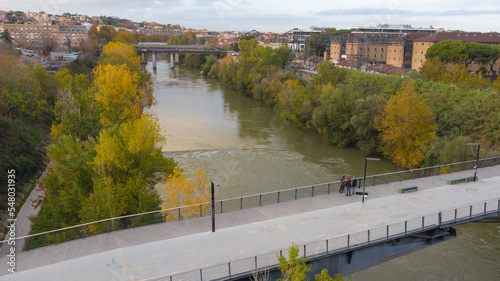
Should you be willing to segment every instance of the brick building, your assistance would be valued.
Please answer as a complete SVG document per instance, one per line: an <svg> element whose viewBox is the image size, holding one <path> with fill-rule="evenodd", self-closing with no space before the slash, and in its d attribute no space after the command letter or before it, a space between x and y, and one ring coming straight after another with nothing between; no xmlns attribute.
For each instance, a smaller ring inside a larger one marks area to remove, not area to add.
<svg viewBox="0 0 500 281"><path fill-rule="evenodd" d="M409 34L387 33L349 33L333 37L330 49L330 57L338 61L344 58L351 60L359 60L367 62L381 62L398 67L410 67L411 61L412 38ZM419 36L426 36L424 34Z"/></svg>
<svg viewBox="0 0 500 281"><path fill-rule="evenodd" d="M34 49L41 49L48 44L52 44L53 47L66 48L69 46L76 47L80 46L85 40L89 38L87 30L84 25L55 25L49 22L40 22L32 23L29 22L20 24L18 23L14 24L0 23L0 33L7 29L12 37L13 44L22 47Z"/></svg>

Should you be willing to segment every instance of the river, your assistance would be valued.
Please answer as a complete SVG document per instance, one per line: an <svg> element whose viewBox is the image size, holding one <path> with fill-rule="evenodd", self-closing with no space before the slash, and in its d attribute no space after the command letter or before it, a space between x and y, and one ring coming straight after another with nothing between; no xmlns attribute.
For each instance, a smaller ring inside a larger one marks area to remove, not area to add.
<svg viewBox="0 0 500 281"><path fill-rule="evenodd" d="M157 65L157 70L153 72L151 62L145 67L151 74L158 104L151 110L159 120L167 139L163 149L165 155L174 158L187 175L193 175L194 170L200 169L220 184L216 191L217 199L227 198L339 180L342 175L362 177L364 170L364 158L356 148L342 149L327 145L321 136L302 130L295 125L282 119L269 107L242 94L227 88L217 81L204 78L199 72L177 66L171 70L167 61L159 59ZM500 225L496 223L475 223L457 227L458 237L452 240L353 274L351 280L500 280ZM387 160L368 162L367 175L396 171L397 167Z"/></svg>

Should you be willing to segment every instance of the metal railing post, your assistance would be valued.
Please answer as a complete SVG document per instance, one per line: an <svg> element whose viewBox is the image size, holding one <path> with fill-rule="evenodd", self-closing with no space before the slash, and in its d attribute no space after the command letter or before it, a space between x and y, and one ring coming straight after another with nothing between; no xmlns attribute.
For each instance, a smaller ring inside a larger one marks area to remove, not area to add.
<svg viewBox="0 0 500 281"><path fill-rule="evenodd" d="M328 183L327 195L328 194L330 194L330 183Z"/></svg>
<svg viewBox="0 0 500 281"><path fill-rule="evenodd" d="M472 218L473 206L474 205L470 205L470 220Z"/></svg>
<svg viewBox="0 0 500 281"><path fill-rule="evenodd" d="M228 262L228 268L229 278L231 279L232 278L231 275L231 269L230 262Z"/></svg>
<svg viewBox="0 0 500 281"><path fill-rule="evenodd" d="M110 231L109 224L109 220L107 220L107 230L108 234Z"/></svg>
<svg viewBox="0 0 500 281"><path fill-rule="evenodd" d="M132 217L132 224L133 230L135 228L134 221L134 217ZM180 220L180 219L179 218L179 220Z"/></svg>
<svg viewBox="0 0 500 281"><path fill-rule="evenodd" d="M312 189L312 193L311 197L314 197L314 190L315 186L313 184Z"/></svg>
<svg viewBox="0 0 500 281"><path fill-rule="evenodd" d="M221 200L221 215L223 212L223 200Z"/></svg>
<svg viewBox="0 0 500 281"><path fill-rule="evenodd" d="M203 205L201 203L200 205L200 217L204 216L203 215L203 207L202 209Z"/></svg>
<svg viewBox="0 0 500 281"><path fill-rule="evenodd" d="M373 186L377 185L376 184L376 175L374 175L373 178L374 178L373 182Z"/></svg>
<svg viewBox="0 0 500 281"><path fill-rule="evenodd" d="M202 269L200 269L200 280L203 281L203 278Z"/></svg>
<svg viewBox="0 0 500 281"><path fill-rule="evenodd" d="M425 216L423 216L422 219L422 229L426 228L425 227Z"/></svg>
<svg viewBox="0 0 500 281"><path fill-rule="evenodd" d="M407 235L407 228L408 222L406 219L405 224L405 235Z"/></svg>
<svg viewBox="0 0 500 281"><path fill-rule="evenodd" d="M296 187L295 192L295 200L297 200L297 192L298 192Z"/></svg>
<svg viewBox="0 0 500 281"><path fill-rule="evenodd" d="M457 220L458 211L459 210L455 209L454 220L455 225Z"/></svg>
<svg viewBox="0 0 500 281"><path fill-rule="evenodd" d="M386 228L386 236L388 239L389 235L389 225L387 225Z"/></svg>
<svg viewBox="0 0 500 281"><path fill-rule="evenodd" d="M81 226L81 233L82 239L84 239L83 228L83 226Z"/></svg>
<svg viewBox="0 0 500 281"><path fill-rule="evenodd" d="M155 215L155 223L158 224L158 211Z"/></svg>
<svg viewBox="0 0 500 281"><path fill-rule="evenodd" d="M306 254L306 244L304 244L304 257L308 256Z"/></svg>
<svg viewBox="0 0 500 281"><path fill-rule="evenodd" d="M259 197L259 206L263 205L262 204L262 194L260 194Z"/></svg>
<svg viewBox="0 0 500 281"><path fill-rule="evenodd" d="M485 201L484 206L484 216L486 216L487 204Z"/></svg>
<svg viewBox="0 0 500 281"><path fill-rule="evenodd" d="M367 231L368 245L370 242L370 230Z"/></svg>
<svg viewBox="0 0 500 281"><path fill-rule="evenodd" d="M388 174L387 177L386 183L389 184L390 178L390 174Z"/></svg>
<svg viewBox="0 0 500 281"><path fill-rule="evenodd" d="M181 218L181 211L179 207L178 209L178 219L180 222Z"/></svg>
<svg viewBox="0 0 500 281"><path fill-rule="evenodd" d="M326 251L327 255L329 251L328 240L329 239L326 239Z"/></svg>
<svg viewBox="0 0 500 281"><path fill-rule="evenodd" d="M240 210L242 210L243 201L243 197L240 197Z"/></svg>
<svg viewBox="0 0 500 281"><path fill-rule="evenodd" d="M442 222L442 213L441 211L438 215L438 225L441 226Z"/></svg>
<svg viewBox="0 0 500 281"><path fill-rule="evenodd" d="M277 196L277 203L281 202L280 201L280 191L278 191Z"/></svg>
<svg viewBox="0 0 500 281"><path fill-rule="evenodd" d="M351 247L350 246L350 236L348 233L347 238L347 248Z"/></svg>
<svg viewBox="0 0 500 281"><path fill-rule="evenodd" d="M57 244L56 239L56 233L55 231L53 237L54 235L54 245L56 245Z"/></svg>

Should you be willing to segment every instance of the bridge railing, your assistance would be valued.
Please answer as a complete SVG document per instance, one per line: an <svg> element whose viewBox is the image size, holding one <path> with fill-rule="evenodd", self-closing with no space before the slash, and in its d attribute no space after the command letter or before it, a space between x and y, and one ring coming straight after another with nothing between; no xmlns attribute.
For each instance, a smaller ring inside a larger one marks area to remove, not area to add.
<svg viewBox="0 0 500 281"><path fill-rule="evenodd" d="M349 251L364 247L371 244L382 243L425 231L442 227L446 227L462 223L469 222L500 215L500 199L493 199L473 204L445 210L441 212L420 216L388 225L381 226L361 231L347 235L338 236L306 243L304 244L299 244L299 255L309 259L314 258L318 258L333 254ZM278 264L278 256L284 255L288 257L288 248L283 248L279 249L274 249L265 254L238 259L227 263L214 265L193 270L189 270L156 277L147 280L174 280L179 281L188 280L192 281L215 280L224 280L277 268Z"/></svg>
<svg viewBox="0 0 500 281"><path fill-rule="evenodd" d="M161 223L211 215L210 203L205 203L159 210L143 213L111 218L44 232L13 238L15 240L24 240L25 250L31 249L64 242L110 232ZM331 182L299 187L220 200L215 202L215 213L222 213L295 200L338 192L340 181ZM367 186L420 178L424 177L473 169L477 160L463 162L398 172L367 176L366 182ZM479 159L479 167L486 167L500 164L500 157ZM362 186L362 176L358 181L358 186ZM10 240L0 241L0 245Z"/></svg>

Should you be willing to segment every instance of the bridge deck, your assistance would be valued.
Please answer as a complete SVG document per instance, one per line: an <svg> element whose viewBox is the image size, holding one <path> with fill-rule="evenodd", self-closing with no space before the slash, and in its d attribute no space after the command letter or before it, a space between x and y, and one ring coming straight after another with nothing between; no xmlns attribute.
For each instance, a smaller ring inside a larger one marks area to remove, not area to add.
<svg viewBox="0 0 500 281"><path fill-rule="evenodd" d="M225 263L242 258L269 253L274 250L288 248L292 242L303 243L345 235L418 217L477 202L500 198L500 166L478 169L478 181L447 186L447 180L471 176L473 171L468 171L375 186L366 189L370 196L362 205L360 196L340 196L336 192L332 194L217 215L216 233L211 233L211 217L205 217L144 227L105 234L20 253L16 257L16 273L1 277L2 280L145 280L186 270L206 267ZM398 187L418 186L419 192L398 194ZM7 266L5 257L0 259L0 276L6 274Z"/></svg>

